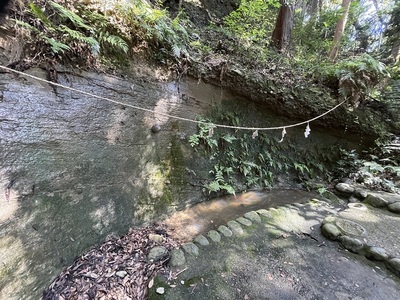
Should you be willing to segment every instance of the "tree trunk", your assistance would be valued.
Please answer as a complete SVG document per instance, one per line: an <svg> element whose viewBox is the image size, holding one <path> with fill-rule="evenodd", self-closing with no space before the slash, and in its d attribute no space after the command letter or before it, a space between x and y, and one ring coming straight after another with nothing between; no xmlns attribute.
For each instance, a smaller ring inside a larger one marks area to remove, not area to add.
<svg viewBox="0 0 400 300"><path fill-rule="evenodd" d="M394 4L393 11L392 11L390 20L388 24L385 33L386 39L386 45L385 47L388 55L387 59L387 63L396 63L400 61L400 0L396 0Z"/></svg>
<svg viewBox="0 0 400 300"><path fill-rule="evenodd" d="M343 0L342 2L342 6L343 12L341 17L338 21L335 31L333 42L333 46L329 54L329 59L333 61L336 59L339 52L340 44L345 28L347 20L350 4L353 0Z"/></svg>
<svg viewBox="0 0 400 300"><path fill-rule="evenodd" d="M281 0L281 5L276 22L275 28L272 35L272 45L282 52L286 52L290 43L292 32L294 16L294 11L293 6L288 3L287 4L285 0Z"/></svg>
<svg viewBox="0 0 400 300"><path fill-rule="evenodd" d="M322 0L311 0L310 9L310 15L313 16L318 16L320 12L322 5Z"/></svg>

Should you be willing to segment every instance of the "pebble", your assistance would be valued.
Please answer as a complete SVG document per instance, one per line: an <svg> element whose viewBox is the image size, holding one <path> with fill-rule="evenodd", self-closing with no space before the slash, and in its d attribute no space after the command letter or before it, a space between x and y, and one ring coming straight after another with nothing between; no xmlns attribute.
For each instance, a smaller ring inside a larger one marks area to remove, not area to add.
<svg viewBox="0 0 400 300"><path fill-rule="evenodd" d="M345 248L350 251L354 253L358 253L359 254L363 250L364 246L363 242L355 238L350 237L346 236L339 236L338 239Z"/></svg>
<svg viewBox="0 0 400 300"><path fill-rule="evenodd" d="M154 133L157 133L161 130L161 126L159 124L155 124L151 127L151 131Z"/></svg>
<svg viewBox="0 0 400 300"><path fill-rule="evenodd" d="M335 187L336 190L341 193L349 195L353 194L353 193L355 189L350 184L344 183L338 183Z"/></svg>
<svg viewBox="0 0 400 300"><path fill-rule="evenodd" d="M355 188L354 194L357 198L361 199L365 199L368 195L368 192L367 191L363 189L357 188L356 190Z"/></svg>
<svg viewBox="0 0 400 300"><path fill-rule="evenodd" d="M149 234L149 240L150 240L160 243L163 241L163 237L161 235L157 234Z"/></svg>
<svg viewBox="0 0 400 300"><path fill-rule="evenodd" d="M333 216L327 216L327 218L326 216L322 222L322 225L329 223L334 223L336 220L337 219Z"/></svg>
<svg viewBox="0 0 400 300"><path fill-rule="evenodd" d="M178 267L184 265L186 261L185 255L181 249L175 249L171 251L171 258L169 262L169 265L173 267Z"/></svg>
<svg viewBox="0 0 400 300"><path fill-rule="evenodd" d="M168 250L163 246L157 246L155 247L154 247L150 250L148 255L147 258L149 260L157 261L162 259L168 254Z"/></svg>
<svg viewBox="0 0 400 300"><path fill-rule="evenodd" d="M400 276L400 258L393 258L389 260L388 261L388 266L390 270L398 276Z"/></svg>
<svg viewBox="0 0 400 300"><path fill-rule="evenodd" d="M381 197L376 195L369 194L366 198L365 197L364 203L366 203L374 207L379 208L385 207L388 205L388 201Z"/></svg>
<svg viewBox="0 0 400 300"><path fill-rule="evenodd" d="M233 234L231 230L227 227L223 225L222 225L218 227L218 231L226 237L231 237Z"/></svg>
<svg viewBox="0 0 400 300"><path fill-rule="evenodd" d="M115 273L115 275L121 278L124 278L127 274L127 272L125 271L119 271Z"/></svg>
<svg viewBox="0 0 400 300"><path fill-rule="evenodd" d="M400 202L395 202L393 203L388 205L388 210L395 213L400 214Z"/></svg>
<svg viewBox="0 0 400 300"><path fill-rule="evenodd" d="M156 293L158 294L162 294L161 295L165 293L165 289L163 287L159 287L156 289Z"/></svg>
<svg viewBox="0 0 400 300"><path fill-rule="evenodd" d="M240 217L236 219L237 222L245 226L251 226L252 224L252 223L249 219L242 217Z"/></svg>
<svg viewBox="0 0 400 300"><path fill-rule="evenodd" d="M208 242L207 238L202 235L197 236L194 240L197 243L202 246L206 246L209 245L209 240Z"/></svg>
<svg viewBox="0 0 400 300"><path fill-rule="evenodd" d="M268 210L264 209L261 209L257 210L257 212L260 216L268 218L272 218L272 216L270 212Z"/></svg>
<svg viewBox="0 0 400 300"><path fill-rule="evenodd" d="M366 257L371 260L382 261L386 260L388 257L388 256L383 248L374 246L370 248L369 248L367 252Z"/></svg>
<svg viewBox="0 0 400 300"><path fill-rule="evenodd" d="M339 237L341 233L339 229L333 224L329 223L327 223L323 225L321 229L322 234L327 238L331 240L335 240Z"/></svg>
<svg viewBox="0 0 400 300"><path fill-rule="evenodd" d="M232 220L227 223L228 226L234 234L239 235L243 234L244 233L243 229L238 222Z"/></svg>
<svg viewBox="0 0 400 300"><path fill-rule="evenodd" d="M218 232L214 230L210 230L207 234L208 236L213 242L218 243L221 241L221 236Z"/></svg>
<svg viewBox="0 0 400 300"><path fill-rule="evenodd" d="M246 218L255 223L261 223L261 218L255 211L251 211L249 212L248 212L244 214L244 218Z"/></svg>
<svg viewBox="0 0 400 300"><path fill-rule="evenodd" d="M182 247L185 251L187 253L194 256L198 256L199 254L199 249L194 243L190 242L189 243L183 244Z"/></svg>

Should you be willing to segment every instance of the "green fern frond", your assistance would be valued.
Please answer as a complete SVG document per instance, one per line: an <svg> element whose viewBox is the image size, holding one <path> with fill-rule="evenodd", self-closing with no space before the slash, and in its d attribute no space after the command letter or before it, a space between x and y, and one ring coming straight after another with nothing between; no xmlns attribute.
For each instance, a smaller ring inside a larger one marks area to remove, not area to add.
<svg viewBox="0 0 400 300"><path fill-rule="evenodd" d="M101 37L99 38L101 42L105 42L109 44L114 48L122 51L125 53L127 53L129 49L129 47L125 40L119 36L114 35L110 35L108 32L99 36Z"/></svg>
<svg viewBox="0 0 400 300"><path fill-rule="evenodd" d="M60 53L58 52L64 53L65 50L70 50L70 47L67 45L54 39L55 38L49 38L43 35L42 37L50 46L53 53L55 54Z"/></svg>
<svg viewBox="0 0 400 300"><path fill-rule="evenodd" d="M97 55L100 51L100 47L99 43L95 38L86 36L82 33L78 31L71 29L67 26L61 25L60 28L61 31L67 33L69 38L75 40L82 42L86 44L91 47L92 51L93 54Z"/></svg>
<svg viewBox="0 0 400 300"><path fill-rule="evenodd" d="M28 29L33 32L39 34L40 32L37 28L23 21L17 20L15 20L16 24L17 24Z"/></svg>
<svg viewBox="0 0 400 300"><path fill-rule="evenodd" d="M173 45L172 46L172 52L175 57L179 58L181 55L181 50L179 46L175 44Z"/></svg>
<svg viewBox="0 0 400 300"><path fill-rule="evenodd" d="M31 12L36 18L40 19L43 23L44 24L48 26L53 28L54 26L54 25L46 16L41 8L36 5L32 2L29 5Z"/></svg>
<svg viewBox="0 0 400 300"><path fill-rule="evenodd" d="M82 32L74 30L66 26L62 25L60 27L61 32L68 33L68 34L71 39L74 39L85 43L91 46L95 46L99 44L97 40L95 38L91 37L85 36Z"/></svg>
<svg viewBox="0 0 400 300"><path fill-rule="evenodd" d="M79 16L70 10L54 2L50 2L50 5L59 12L61 16L69 19L75 26L83 28L90 31L94 29L93 28L87 25L83 19Z"/></svg>

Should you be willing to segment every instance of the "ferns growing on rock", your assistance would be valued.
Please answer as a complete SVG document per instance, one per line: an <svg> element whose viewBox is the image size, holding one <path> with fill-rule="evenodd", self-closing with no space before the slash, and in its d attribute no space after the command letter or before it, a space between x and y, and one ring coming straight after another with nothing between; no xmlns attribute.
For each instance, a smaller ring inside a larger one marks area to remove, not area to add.
<svg viewBox="0 0 400 300"><path fill-rule="evenodd" d="M146 2L140 0L132 1L123 5L116 5L112 11L103 11L102 7L94 5L89 6L76 3L65 4L65 2L55 1L35 1L29 4L28 14L32 17L28 20L16 20L17 25L23 27L32 33L33 41L38 52L45 56L55 56L61 58L68 57L72 59L85 58L91 62L99 56L122 59L127 57L129 50L136 45L147 45L156 56L162 56L178 59L183 56L189 57L185 44L189 44L189 35L185 28L180 24L179 16L171 21L167 11L155 8Z"/></svg>

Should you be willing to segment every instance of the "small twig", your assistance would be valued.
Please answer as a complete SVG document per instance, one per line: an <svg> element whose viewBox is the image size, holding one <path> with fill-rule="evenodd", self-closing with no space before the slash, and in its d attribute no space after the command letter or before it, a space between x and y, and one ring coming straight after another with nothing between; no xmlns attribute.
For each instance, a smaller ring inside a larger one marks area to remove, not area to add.
<svg viewBox="0 0 400 300"><path fill-rule="evenodd" d="M175 274L175 276L177 276L184 272L185 271L189 269L187 268L184 269Z"/></svg>

